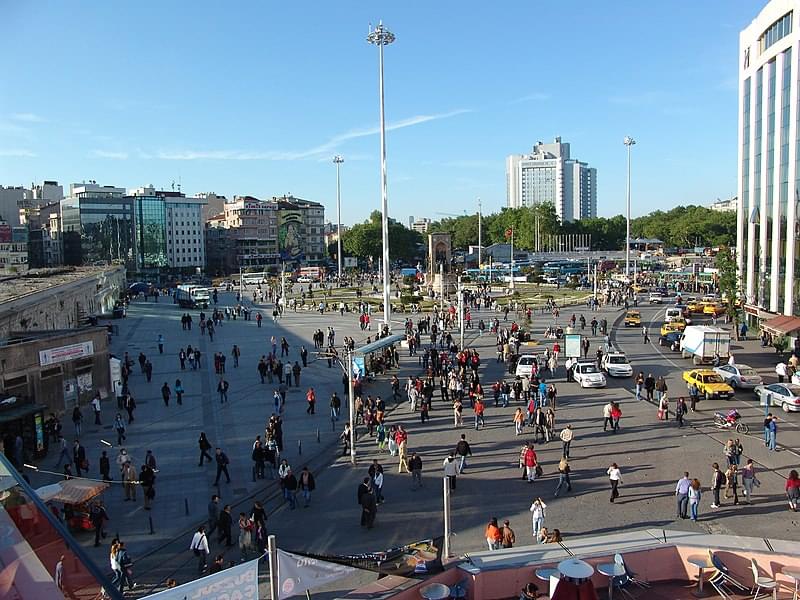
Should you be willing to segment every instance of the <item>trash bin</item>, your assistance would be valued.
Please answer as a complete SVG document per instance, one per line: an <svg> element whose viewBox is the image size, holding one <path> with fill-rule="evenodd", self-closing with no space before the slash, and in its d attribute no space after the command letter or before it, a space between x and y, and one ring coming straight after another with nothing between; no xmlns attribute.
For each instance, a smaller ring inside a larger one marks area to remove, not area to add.
<svg viewBox="0 0 800 600"><path fill-rule="evenodd" d="M434 583L420 588L420 595L423 600L448 600L450 597L450 588L446 585L438 583Z"/></svg>

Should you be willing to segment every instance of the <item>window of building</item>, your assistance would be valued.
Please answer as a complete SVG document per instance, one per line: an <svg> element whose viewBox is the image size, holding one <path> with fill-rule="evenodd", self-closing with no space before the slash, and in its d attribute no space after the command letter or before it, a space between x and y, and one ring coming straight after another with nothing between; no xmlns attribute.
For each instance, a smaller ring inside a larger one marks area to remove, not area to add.
<svg viewBox="0 0 800 600"><path fill-rule="evenodd" d="M793 11L791 11L776 21L763 33L759 39L759 44L761 54L774 44L791 33L792 29Z"/></svg>

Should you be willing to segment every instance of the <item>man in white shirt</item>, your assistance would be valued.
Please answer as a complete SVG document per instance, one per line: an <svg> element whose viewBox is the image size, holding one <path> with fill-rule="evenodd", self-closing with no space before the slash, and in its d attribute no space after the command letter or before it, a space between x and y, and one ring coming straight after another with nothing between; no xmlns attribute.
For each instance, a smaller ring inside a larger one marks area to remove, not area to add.
<svg viewBox="0 0 800 600"><path fill-rule="evenodd" d="M207 537L205 531L205 526L200 526L191 541L190 548L198 559L198 566L199 574L202 575L207 568L207 557L209 553L209 549Z"/></svg>
<svg viewBox="0 0 800 600"><path fill-rule="evenodd" d="M685 472L683 477L679 479L676 485L677 513L678 518L685 519L687 518L689 488L691 483L688 472Z"/></svg>

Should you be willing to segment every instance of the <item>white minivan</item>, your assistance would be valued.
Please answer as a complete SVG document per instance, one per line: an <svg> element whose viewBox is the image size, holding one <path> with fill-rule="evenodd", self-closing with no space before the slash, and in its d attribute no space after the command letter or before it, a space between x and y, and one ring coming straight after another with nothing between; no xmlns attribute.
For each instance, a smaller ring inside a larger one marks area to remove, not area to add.
<svg viewBox="0 0 800 600"><path fill-rule="evenodd" d="M683 317L683 313L682 309L675 307L668 307L665 311L665 319L664 317L665 322L670 322L676 319Z"/></svg>

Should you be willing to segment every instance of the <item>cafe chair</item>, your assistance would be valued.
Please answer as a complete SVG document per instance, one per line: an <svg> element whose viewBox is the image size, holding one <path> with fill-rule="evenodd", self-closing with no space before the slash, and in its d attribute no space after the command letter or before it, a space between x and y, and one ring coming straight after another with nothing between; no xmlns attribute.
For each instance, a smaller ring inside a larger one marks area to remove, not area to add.
<svg viewBox="0 0 800 600"><path fill-rule="evenodd" d="M651 587L650 584L642 580L638 579L636 575L630 568L625 561L623 556L619 553L614 554L614 562L618 565L622 566L627 576L633 584L643 589L648 589Z"/></svg>
<svg viewBox="0 0 800 600"><path fill-rule="evenodd" d="M634 600L634 596L626 588L630 587L633 583L633 579L627 575L614 576L612 582L613 589L620 593L622 595L630 600Z"/></svg>
<svg viewBox="0 0 800 600"><path fill-rule="evenodd" d="M771 591L772 599L777 600L777 581L772 578L764 576L760 576L759 569L756 560L751 558L751 568L754 580L754 584L750 591L753 593L753 600L758 599L760 590Z"/></svg>
<svg viewBox="0 0 800 600"><path fill-rule="evenodd" d="M707 580L722 598L728 599L732 598L734 593L741 592L747 592L748 588L743 584L733 577L730 570L718 556L709 549L708 552L710 562L714 565L714 570L709 576Z"/></svg>

